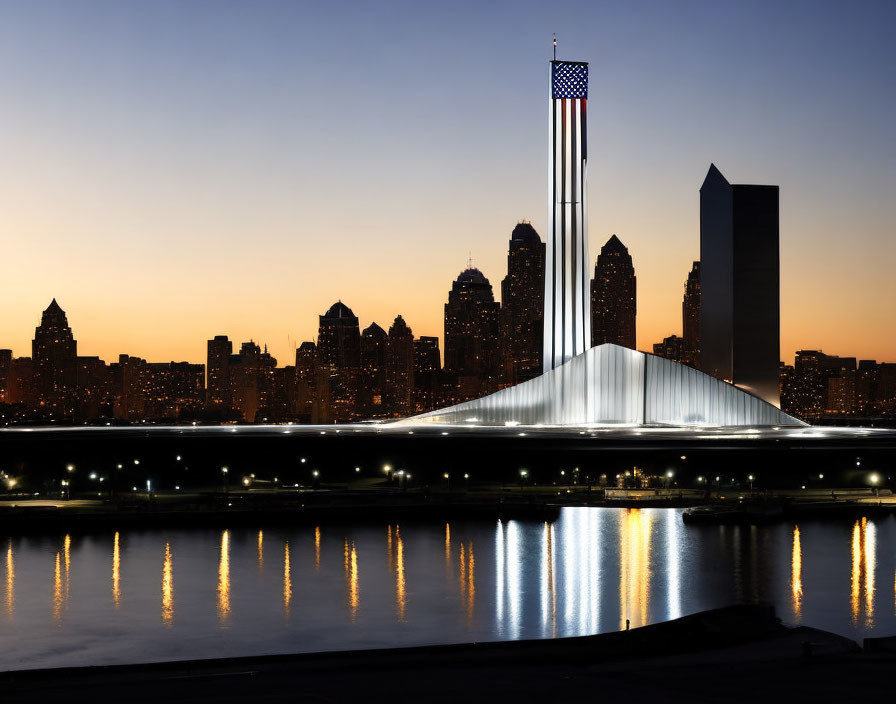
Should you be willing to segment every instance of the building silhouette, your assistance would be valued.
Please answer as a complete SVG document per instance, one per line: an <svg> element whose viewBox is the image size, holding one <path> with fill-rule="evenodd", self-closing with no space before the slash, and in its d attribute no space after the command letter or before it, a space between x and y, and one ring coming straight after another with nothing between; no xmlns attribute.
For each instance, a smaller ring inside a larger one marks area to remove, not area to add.
<svg viewBox="0 0 896 704"><path fill-rule="evenodd" d="M207 396L207 403L210 410L221 412L231 411L233 399L229 365L233 350L233 345L227 336L220 335L207 342L207 362L206 366L207 374L206 382Z"/></svg>
<svg viewBox="0 0 896 704"><path fill-rule="evenodd" d="M701 365L703 370L715 377L729 381L777 406L780 399L779 376L779 190L777 186L730 184L715 166L711 165L700 191Z"/></svg>
<svg viewBox="0 0 896 704"><path fill-rule="evenodd" d="M700 315L701 295L700 272L700 261L694 261L687 278L682 306L682 336L689 349L690 359L690 365L700 369Z"/></svg>
<svg viewBox="0 0 896 704"><path fill-rule="evenodd" d="M321 415L320 422L350 422L358 417L357 400L358 384L360 372L360 331L358 319L347 305L338 300L324 315L319 316L319 328L317 346L318 363L323 374L329 376L327 392L319 387L318 394L329 394L329 403L321 409L328 410L330 415ZM323 382L323 378L319 376L319 381Z"/></svg>
<svg viewBox="0 0 896 704"><path fill-rule="evenodd" d="M672 335L664 338L662 342L653 344L653 354L673 361L694 366L692 363L692 352L689 345L685 339L676 335Z"/></svg>
<svg viewBox="0 0 896 704"><path fill-rule="evenodd" d="M375 322L362 331L360 345L361 363L359 389L359 411L362 418L375 418L388 416L385 401L387 380L386 355L388 335L384 329Z"/></svg>
<svg viewBox="0 0 896 704"><path fill-rule="evenodd" d="M316 345L313 341L305 341L297 348L295 353L296 401L295 411L297 421L307 423L320 423L320 415L318 385L319 368Z"/></svg>
<svg viewBox="0 0 896 704"><path fill-rule="evenodd" d="M438 337L422 336L414 340L414 406L416 412L423 412L438 408L444 396L442 392L442 379L441 356Z"/></svg>
<svg viewBox="0 0 896 704"><path fill-rule="evenodd" d="M512 385L536 376L542 372L543 341L545 246L530 223L523 221L514 226L509 243L507 274L501 285L501 380L504 385Z"/></svg>
<svg viewBox="0 0 896 704"><path fill-rule="evenodd" d="M412 400L413 396L415 369L414 346L414 340L412 331L407 325L402 316L398 315L389 329L386 350L386 392L388 412L394 416L403 417L411 414L414 409Z"/></svg>
<svg viewBox="0 0 896 704"><path fill-rule="evenodd" d="M499 364L498 338L499 328L500 304L495 301L491 284L478 269L470 267L463 271L453 283L445 308L444 336L445 342L445 373L451 377L458 400L478 397L497 388Z"/></svg>
<svg viewBox="0 0 896 704"><path fill-rule="evenodd" d="M39 402L44 408L48 416L58 418L71 417L74 411L75 399L77 344L67 320L67 316L54 298L42 314L40 325L36 328L32 345L33 381Z"/></svg>
<svg viewBox="0 0 896 704"><path fill-rule="evenodd" d="M13 357L11 349L0 349L0 403L10 403L9 392L9 388L10 378L13 372Z"/></svg>
<svg viewBox="0 0 896 704"><path fill-rule="evenodd" d="M602 248L597 258L591 285L592 345L611 343L634 349L636 348L636 278L632 260L628 250L614 233Z"/></svg>

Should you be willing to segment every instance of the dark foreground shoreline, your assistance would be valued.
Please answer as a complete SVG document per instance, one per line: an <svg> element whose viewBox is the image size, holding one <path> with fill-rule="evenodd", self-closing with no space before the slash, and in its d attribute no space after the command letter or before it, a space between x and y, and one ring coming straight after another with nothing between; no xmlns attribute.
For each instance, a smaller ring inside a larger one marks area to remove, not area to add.
<svg viewBox="0 0 896 704"><path fill-rule="evenodd" d="M267 656L131 665L15 671L0 674L4 702L73 702L118 699L130 702L263 701L338 702L353 701L497 702L510 701L569 702L598 699L605 701L742 702L791 700L820 702L853 700L889 691L896 666L896 639L867 639L862 647L846 638L807 627L788 628L780 624L769 605L742 605L709 611L641 628L586 637L360 651Z"/></svg>

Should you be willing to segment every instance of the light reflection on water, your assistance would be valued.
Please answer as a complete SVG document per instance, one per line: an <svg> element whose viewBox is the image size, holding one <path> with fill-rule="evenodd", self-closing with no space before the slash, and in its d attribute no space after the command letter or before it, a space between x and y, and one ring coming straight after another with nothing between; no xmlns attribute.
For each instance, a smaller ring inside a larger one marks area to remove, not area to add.
<svg viewBox="0 0 896 704"><path fill-rule="evenodd" d="M830 629L851 637L896 634L896 519L786 523L769 526L685 526L678 510L568 508L553 522L513 520L323 526L242 530L111 531L107 534L8 538L4 560L5 610L0 610L0 669L507 639L562 637L630 628L740 601L772 601L785 621Z"/></svg>
<svg viewBox="0 0 896 704"><path fill-rule="evenodd" d="M792 557L791 561L792 573L791 579L792 589L794 621L798 625L802 619L802 554L799 527L794 525L793 534Z"/></svg>
<svg viewBox="0 0 896 704"><path fill-rule="evenodd" d="M167 626L171 626L173 622L174 613L173 577L172 566L172 558L170 549L170 545L166 543L163 563L162 584L162 620Z"/></svg>

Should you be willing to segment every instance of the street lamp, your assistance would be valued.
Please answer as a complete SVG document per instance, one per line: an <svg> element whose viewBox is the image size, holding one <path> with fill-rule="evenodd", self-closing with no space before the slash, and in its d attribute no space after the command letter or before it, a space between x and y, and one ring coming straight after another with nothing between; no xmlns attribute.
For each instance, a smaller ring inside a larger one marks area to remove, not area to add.
<svg viewBox="0 0 896 704"><path fill-rule="evenodd" d="M450 474L446 471L443 475L443 477L446 481L446 488L449 492L450 490Z"/></svg>
<svg viewBox="0 0 896 704"><path fill-rule="evenodd" d="M229 470L227 466L222 466L221 470L222 474L222 479L224 486L224 494L228 493L228 472Z"/></svg>
<svg viewBox="0 0 896 704"><path fill-rule="evenodd" d="M521 469L520 472L520 487L522 493L524 483L528 475L528 471L525 469Z"/></svg>

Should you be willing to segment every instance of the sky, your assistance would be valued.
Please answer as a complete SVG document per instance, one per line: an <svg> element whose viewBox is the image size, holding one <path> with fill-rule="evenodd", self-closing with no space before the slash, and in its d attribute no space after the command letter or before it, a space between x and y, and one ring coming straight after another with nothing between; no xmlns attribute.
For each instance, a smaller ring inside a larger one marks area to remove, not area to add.
<svg viewBox="0 0 896 704"><path fill-rule="evenodd" d="M374 320L385 328L401 313L416 335L443 335L443 307L452 282L471 257L500 294L510 232L521 218L546 235L547 91L552 32L558 34L558 58L590 61L588 226L592 258L614 232L630 248L638 279L637 347L648 350L668 334L681 334L681 301L686 274L699 255L698 190L711 162L732 182L780 185L781 354L788 361L798 348L896 363L896 43L892 39L896 2L759 1L400 2L0 0L0 242L4 251L0 291L0 346L26 356L41 312L54 296L66 311L81 353L115 361L121 352L155 361L205 361L206 341L217 334L267 344L282 365L292 363L294 345L316 336L318 316L341 298L367 327Z"/></svg>

